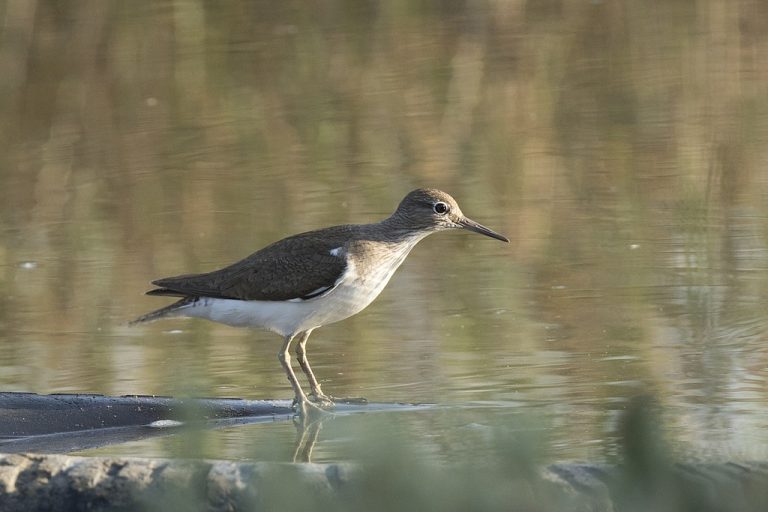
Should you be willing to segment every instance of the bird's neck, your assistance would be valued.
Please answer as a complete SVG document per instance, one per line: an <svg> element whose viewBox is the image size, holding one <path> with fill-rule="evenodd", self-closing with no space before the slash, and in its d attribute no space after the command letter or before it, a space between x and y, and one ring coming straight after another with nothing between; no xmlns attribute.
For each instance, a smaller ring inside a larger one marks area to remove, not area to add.
<svg viewBox="0 0 768 512"><path fill-rule="evenodd" d="M404 243L413 245L433 232L432 230L414 227L412 223L406 218L400 216L396 213L391 216L377 223L370 225L374 231L379 232L382 237L382 241L393 243Z"/></svg>

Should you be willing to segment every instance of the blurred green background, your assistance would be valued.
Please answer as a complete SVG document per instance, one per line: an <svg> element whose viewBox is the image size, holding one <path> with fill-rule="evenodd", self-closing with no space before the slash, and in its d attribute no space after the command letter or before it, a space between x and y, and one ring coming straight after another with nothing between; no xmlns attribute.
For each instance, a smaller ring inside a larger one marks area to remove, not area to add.
<svg viewBox="0 0 768 512"><path fill-rule="evenodd" d="M757 457L768 439L768 322L768 4L760 0L689 0L633 2L564 0L468 1L64 1L0 0L0 389L7 391L184 394L288 399L292 394L276 359L279 337L193 320L172 320L130 329L125 322L167 302L142 295L152 278L216 269L288 234L340 223L376 221L388 215L411 188L441 187L455 196L468 216L512 238L510 246L467 233L446 233L422 241L376 303L355 318L317 330L309 345L310 357L326 391L338 396L364 396L373 401L438 402L437 411L400 414L400 421L440 458L483 451L484 426L531 417L548 438L546 452L553 459L608 459L616 452L616 418L634 394L654 393L664 408L663 426L677 450ZM256 457L284 458L293 442L293 426L285 423L214 432L199 446L207 457L240 457L245 443ZM320 437L319 460L344 460L354 452L343 434ZM164 452L168 440L112 448L139 455Z"/></svg>

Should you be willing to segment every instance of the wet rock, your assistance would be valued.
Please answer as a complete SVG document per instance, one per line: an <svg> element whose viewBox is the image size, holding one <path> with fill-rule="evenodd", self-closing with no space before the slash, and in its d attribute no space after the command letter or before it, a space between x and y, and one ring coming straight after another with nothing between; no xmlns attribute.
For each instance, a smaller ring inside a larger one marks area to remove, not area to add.
<svg viewBox="0 0 768 512"><path fill-rule="evenodd" d="M56 511L130 511L141 510L226 511L268 509L270 504L289 502L296 509L337 509L339 504L365 503L370 499L381 496L377 478L394 478L393 474L375 472L366 479L363 467L346 464L317 464L243 463L224 461L86 457L28 454L0 454L0 512L37 510ZM531 492L532 504L544 497L548 501L540 510L567 510L575 512L596 512L622 510L703 510L699 505L712 505L705 510L764 510L768 499L768 463L731 463L717 464L677 464L669 466L661 479L639 480L620 466L581 464L554 464L520 480ZM422 487L428 480L412 482L418 491L408 500L430 498L431 489ZM513 484L502 477L487 489L474 489L479 498L496 486ZM450 468L436 469L441 476L455 477Z"/></svg>
<svg viewBox="0 0 768 512"><path fill-rule="evenodd" d="M0 511L31 510L134 510L138 509L177 510L203 509L213 511L237 510L255 503L263 486L276 478L276 470L280 476L298 480L315 488L331 491L343 482L348 471L343 465L321 465L311 464L291 465L269 464L245 464L222 461L215 462L183 460L91 458L59 455L0 455Z"/></svg>

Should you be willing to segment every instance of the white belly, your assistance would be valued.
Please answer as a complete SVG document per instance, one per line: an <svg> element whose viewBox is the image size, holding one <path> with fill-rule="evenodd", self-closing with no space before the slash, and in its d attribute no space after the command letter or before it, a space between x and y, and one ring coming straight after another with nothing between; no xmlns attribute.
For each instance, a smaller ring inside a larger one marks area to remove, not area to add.
<svg viewBox="0 0 768 512"><path fill-rule="evenodd" d="M356 267L352 261L336 287L326 294L309 300L269 301L250 301L210 298L203 297L194 304L179 310L178 314L185 316L202 318L237 327L248 327L265 328L283 336L290 335L345 319L359 312L369 305L381 292L393 274L411 250L415 243L380 261L375 270L359 275Z"/></svg>

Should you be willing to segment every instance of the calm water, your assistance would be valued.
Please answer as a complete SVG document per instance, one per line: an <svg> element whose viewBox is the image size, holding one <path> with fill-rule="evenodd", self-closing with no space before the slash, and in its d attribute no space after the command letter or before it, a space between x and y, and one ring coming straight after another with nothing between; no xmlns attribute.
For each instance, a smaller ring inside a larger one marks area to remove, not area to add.
<svg viewBox="0 0 768 512"><path fill-rule="evenodd" d="M35 2L6 0L0 7L0 389L9 391L163 394L288 398L291 392L275 357L281 340L268 332L248 332L195 320L172 320L132 329L125 322L168 301L142 295L154 277L218 269L285 235L338 223L375 221L388 215L408 190L428 185L452 192L467 215L513 239L508 245L468 233L442 233L421 242L375 304L356 317L315 331L309 345L313 365L328 393L385 402L431 402L441 406L423 411L358 415L328 420L319 435L314 461L354 459L356 426L367 428L388 418L409 432L430 455L450 459L490 449L486 429L500 424L543 437L549 459L605 460L614 455L618 418L631 396L652 392L664 409L664 429L676 449L691 454L728 458L768 456L768 25L768 4L757 1L646 2L642 7L612 2L225 2ZM289 421L212 431L195 444L195 454L217 458L289 459L297 431ZM190 449L180 437L105 448L97 452L164 456Z"/></svg>

